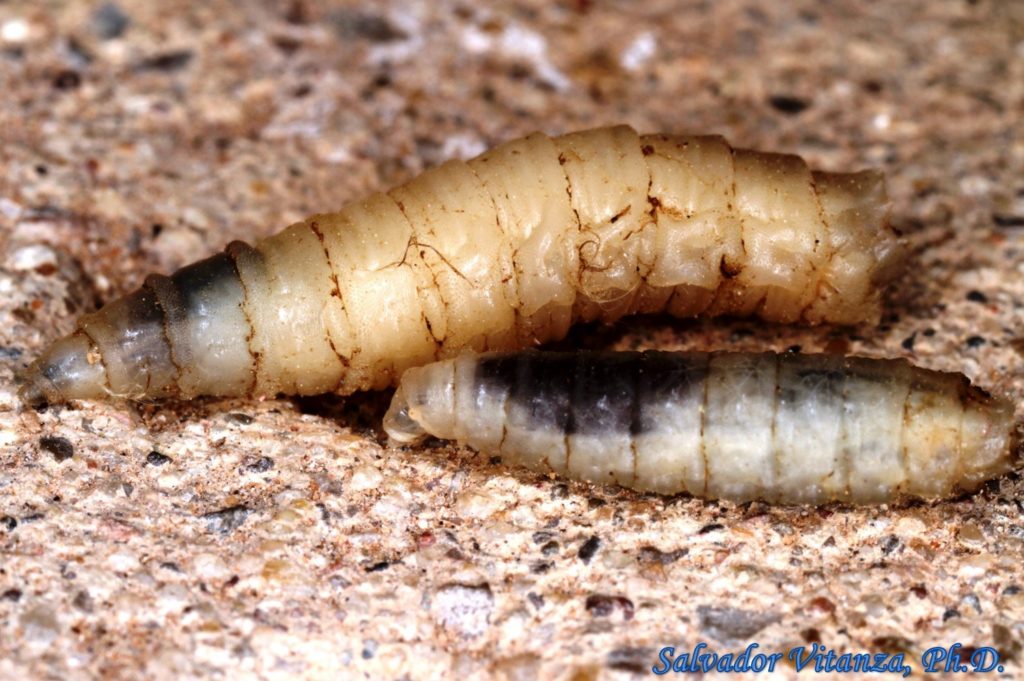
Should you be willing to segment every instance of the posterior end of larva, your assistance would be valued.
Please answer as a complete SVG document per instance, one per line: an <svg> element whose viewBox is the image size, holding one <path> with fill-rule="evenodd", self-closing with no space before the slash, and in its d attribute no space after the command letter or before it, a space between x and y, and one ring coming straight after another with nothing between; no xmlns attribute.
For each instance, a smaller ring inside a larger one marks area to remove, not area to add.
<svg viewBox="0 0 1024 681"><path fill-rule="evenodd" d="M19 397L26 406L37 407L47 404L63 403L71 399L88 399L104 397L109 393L105 369L92 342L84 333L76 332L59 340L29 366L20 376L21 386L18 392Z"/></svg>
<svg viewBox="0 0 1024 681"><path fill-rule="evenodd" d="M410 407L403 388L399 388L394 397L383 421L383 426L391 442L400 445L414 444L425 439L429 435L419 422L410 415Z"/></svg>

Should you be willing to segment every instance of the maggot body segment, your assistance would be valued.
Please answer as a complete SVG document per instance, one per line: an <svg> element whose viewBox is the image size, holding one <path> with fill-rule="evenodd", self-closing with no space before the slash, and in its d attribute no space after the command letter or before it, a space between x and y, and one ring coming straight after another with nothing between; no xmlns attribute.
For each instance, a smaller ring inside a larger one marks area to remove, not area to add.
<svg viewBox="0 0 1024 681"><path fill-rule="evenodd" d="M510 350L560 338L576 320L614 320L629 313L666 311L674 315L756 315L769 321L855 323L878 316L880 290L899 262L899 240L886 222L887 202L881 175L868 171L848 174L812 172L799 157L734 149L719 137L642 135L620 125L551 138L538 133L502 145L468 162L450 161L397 188L351 204L334 213L316 215L252 246L235 241L225 252L166 276L151 276L141 289L81 319L76 332L52 345L25 373L21 396L29 404L111 396L135 398L340 393L392 385L409 368L471 350Z"/></svg>
<svg viewBox="0 0 1024 681"><path fill-rule="evenodd" d="M963 375L923 370L901 360L882 360L825 355L720 353L645 352L536 352L469 354L407 371L385 418L385 429L394 441L413 444L428 435L458 441L510 464L572 478L667 494L686 492L701 497L797 504L888 502L902 497L941 498L962 490L969 491L1012 468L1013 409L971 385Z"/></svg>

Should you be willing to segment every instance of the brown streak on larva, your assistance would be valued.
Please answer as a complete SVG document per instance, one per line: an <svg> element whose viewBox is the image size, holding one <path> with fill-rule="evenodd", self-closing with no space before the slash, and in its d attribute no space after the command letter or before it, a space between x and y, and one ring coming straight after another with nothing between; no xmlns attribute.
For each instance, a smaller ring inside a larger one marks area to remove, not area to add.
<svg viewBox="0 0 1024 681"><path fill-rule="evenodd" d="M512 266L512 273L503 277L500 283L503 285L515 278L516 299L513 304L518 327L518 321L520 317L520 311L522 304L522 297L520 293L519 286L521 279L516 269L515 258L518 249L511 249L511 240L501 223L500 212L497 202L486 182L481 178L472 164L466 162L465 167L472 173L488 198L495 215L495 222L498 232L508 244L511 252L508 253L509 261ZM484 336L485 350L489 345L490 337ZM506 192L506 200L509 197Z"/></svg>
<svg viewBox="0 0 1024 681"><path fill-rule="evenodd" d="M569 201L569 206L575 218L577 237L584 232L584 227L579 214L574 204L572 182L567 170L565 168L567 161L564 151L558 154L558 161L563 172L566 183L566 191ZM583 285L583 269L576 273L578 286L582 291ZM582 244L578 249L580 260L581 268L585 268L585 266L581 250ZM597 241L598 247L601 242Z"/></svg>
<svg viewBox="0 0 1024 681"><path fill-rule="evenodd" d="M956 461L957 469L953 476L953 480L962 480L967 458L963 448L963 439L964 417L966 415L968 407L968 400L970 393L970 382L964 377L959 382L957 388L957 398L961 414L960 425L958 429L957 446L957 454Z"/></svg>
<svg viewBox="0 0 1024 681"><path fill-rule="evenodd" d="M255 393L259 377L261 361L260 353L253 348L253 343L256 331L246 306L250 295L238 265L238 248L248 248L248 245L238 241L234 241L228 244L225 250L234 267L236 277L240 285L243 295L243 300L239 305L249 327L249 332L246 338L246 343L249 354L253 358L252 375L252 381L247 390L247 397L252 398Z"/></svg>
<svg viewBox="0 0 1024 681"><path fill-rule="evenodd" d="M417 253L417 234L416 227L409 218L405 211L405 205L396 199L389 193L385 195L398 207L410 230L410 236L401 260L397 266L405 265L410 252ZM425 308L421 304L421 318L425 325L427 330L435 345L434 352L435 361L441 357L444 338L439 338L434 332ZM420 253L420 261L430 274L439 299L447 312L448 306L437 284L436 274ZM422 294L423 290L417 282L416 287L422 301L426 297Z"/></svg>
<svg viewBox="0 0 1024 681"><path fill-rule="evenodd" d="M309 220L306 224L319 241L327 263L333 288L331 295L337 298L344 314L348 315L344 299L341 293L336 270L333 264L322 232L316 220ZM343 369L335 385L334 392L340 392L346 381L345 369L349 368L351 358L343 355L336 347L329 328L325 330L326 339L331 350L339 360Z"/></svg>
<svg viewBox="0 0 1024 681"><path fill-rule="evenodd" d="M902 412L900 438L900 466L903 478L898 487L908 491L911 487L911 482L908 461L908 454L907 450L908 444L905 437L909 416L910 401L914 390L914 382L912 376L907 376L908 389L904 402Z"/></svg>
<svg viewBox="0 0 1024 681"><path fill-rule="evenodd" d="M149 285L149 277L143 285L143 288L147 288L151 291L157 306L160 310L161 318L161 330L168 349L168 357L175 372L175 376L171 386L176 394L181 394L180 383L184 374L184 370L175 355L175 348L170 336L168 325L168 315L167 311L164 307L159 295L153 287Z"/></svg>
<svg viewBox="0 0 1024 681"><path fill-rule="evenodd" d="M410 242L410 246L428 249L435 253L445 265L449 267L458 277L471 284L473 283L457 268L450 262L451 261L435 247L427 243L417 241L414 236ZM421 257L426 265L433 275L435 286L437 286L437 282L436 275L423 255L421 250Z"/></svg>
<svg viewBox="0 0 1024 681"><path fill-rule="evenodd" d="M627 205L609 219L609 224L614 224L624 216L628 214L631 208L631 205Z"/></svg>
<svg viewBox="0 0 1024 681"><path fill-rule="evenodd" d="M828 222L815 179L813 171L809 170L810 182L812 193L815 202L818 208L819 217L825 230L824 239L825 247L829 249L827 259L823 264L822 271L828 271L836 254L836 249L832 241L831 232L831 227ZM823 285L827 284L824 275L820 274L815 283L815 295L811 297L797 315L797 319L807 319L807 312L819 298ZM816 240L815 246L816 250L819 245ZM814 270L819 269L813 265Z"/></svg>

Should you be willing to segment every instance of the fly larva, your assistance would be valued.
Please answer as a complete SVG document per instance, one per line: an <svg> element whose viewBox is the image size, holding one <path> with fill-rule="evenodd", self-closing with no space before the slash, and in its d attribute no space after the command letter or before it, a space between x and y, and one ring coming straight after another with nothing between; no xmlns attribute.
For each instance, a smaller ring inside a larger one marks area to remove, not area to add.
<svg viewBox="0 0 1024 681"><path fill-rule="evenodd" d="M795 504L886 502L903 497L938 498L969 489L1012 469L1012 407L972 386L964 376L915 368L904 360L878 360L827 355L647 352L536 352L469 354L406 371L385 418L385 430L397 443L415 443L427 435L459 441L487 454L499 454L505 463L579 479L668 494L687 492L696 496L743 501L754 499Z"/></svg>
<svg viewBox="0 0 1024 681"><path fill-rule="evenodd" d="M28 368L21 395L28 404L112 395L132 398L293 394L344 393L394 384L405 369L470 350L515 349L562 337L574 320L615 320L628 313L666 311L674 315L756 314L770 321L855 323L878 315L880 289L898 260L899 241L887 222L883 180L876 172L841 174L812 172L799 157L733 149L720 137L644 136L620 125L551 138L538 133L502 145L468 162L450 161L397 188L327 214L316 215L252 246L236 241L222 253L166 276L150 276L141 289L81 319L75 332L58 341Z"/></svg>

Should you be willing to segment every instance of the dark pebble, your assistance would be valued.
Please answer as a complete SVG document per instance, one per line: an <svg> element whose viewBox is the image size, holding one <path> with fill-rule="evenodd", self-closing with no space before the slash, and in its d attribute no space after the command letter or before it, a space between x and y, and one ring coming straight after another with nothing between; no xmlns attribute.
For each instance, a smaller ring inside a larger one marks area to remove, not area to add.
<svg viewBox="0 0 1024 681"><path fill-rule="evenodd" d="M408 34L400 28L395 26L385 17L367 12L361 9L351 8L353 9L340 9L330 14L330 19L338 35L343 38L363 38L373 42L379 42L383 43L404 40L408 39Z"/></svg>
<svg viewBox="0 0 1024 681"><path fill-rule="evenodd" d="M254 418L248 415L241 413L230 413L226 415L226 419L231 422L240 425L249 425L254 422Z"/></svg>
<svg viewBox="0 0 1024 681"><path fill-rule="evenodd" d="M19 589L15 588L11 588L4 591L0 596L0 600L4 600L14 602L18 602L21 598L23 592Z"/></svg>
<svg viewBox="0 0 1024 681"><path fill-rule="evenodd" d="M716 531L725 529L724 525L720 523L712 523L702 527L698 532L698 534L704 534Z"/></svg>
<svg viewBox="0 0 1024 681"><path fill-rule="evenodd" d="M977 348L983 345L987 342L985 338L976 335L974 336L970 336L966 341L966 345L970 348Z"/></svg>
<svg viewBox="0 0 1024 681"><path fill-rule="evenodd" d="M262 456L246 464L245 467L246 471L254 473L260 473L268 471L274 467L274 462L272 458L266 456Z"/></svg>
<svg viewBox="0 0 1024 681"><path fill-rule="evenodd" d="M532 605L533 605L535 609L539 610L544 606L544 601L543 597L533 592L530 592L527 594L527 598Z"/></svg>
<svg viewBox="0 0 1024 681"><path fill-rule="evenodd" d="M551 568L554 567L554 563L547 561L539 561L532 564L530 570L531 574L544 574L550 571Z"/></svg>
<svg viewBox="0 0 1024 681"><path fill-rule="evenodd" d="M102 40L110 40L120 37L130 24L130 19L116 3L105 3L96 9L92 16L92 28L95 34Z"/></svg>
<svg viewBox="0 0 1024 681"><path fill-rule="evenodd" d="M138 64L137 69L144 71L149 70L170 72L179 70L187 66L194 56L192 50L177 50L163 53L144 59Z"/></svg>
<svg viewBox="0 0 1024 681"><path fill-rule="evenodd" d="M147 464L153 466L161 466L171 461L171 458L156 451L152 451L147 455L146 462Z"/></svg>
<svg viewBox="0 0 1024 681"><path fill-rule="evenodd" d="M1024 215L1004 214L994 213L992 216L993 221L997 226L1006 227L1024 227Z"/></svg>
<svg viewBox="0 0 1024 681"><path fill-rule="evenodd" d="M383 571L389 568L393 564L389 561L381 561L376 563L372 564L365 568L365 572L370 573Z"/></svg>
<svg viewBox="0 0 1024 681"><path fill-rule="evenodd" d="M949 608L944 611L942 618L944 622L950 619L955 618L961 616L958 610L954 608Z"/></svg>
<svg viewBox="0 0 1024 681"><path fill-rule="evenodd" d="M244 523L251 511L248 507L242 505L239 505L204 514L200 517L206 522L208 531L222 534L226 534L238 528Z"/></svg>
<svg viewBox="0 0 1024 681"><path fill-rule="evenodd" d="M966 298L969 301L981 303L987 303L988 299L986 295L978 290L972 290L967 293Z"/></svg>
<svg viewBox="0 0 1024 681"><path fill-rule="evenodd" d="M913 350L916 339L916 331L902 341L901 345L905 350L909 351Z"/></svg>
<svg viewBox="0 0 1024 681"><path fill-rule="evenodd" d="M66 438L54 436L43 436L38 442L43 449L52 453L56 461L61 462L71 458L74 454L74 448L70 441Z"/></svg>
<svg viewBox="0 0 1024 681"><path fill-rule="evenodd" d="M59 90L66 91L78 88L81 84L81 76L74 70L67 69L59 72L53 79L53 87Z"/></svg>
<svg viewBox="0 0 1024 681"><path fill-rule="evenodd" d="M596 497L589 497L588 500L588 506L590 509L594 509L602 507L606 505L607 501L603 499Z"/></svg>
<svg viewBox="0 0 1024 681"><path fill-rule="evenodd" d="M553 537L553 533L546 531L539 531L533 533L532 537L532 541L536 544L543 544L549 542Z"/></svg>
<svg viewBox="0 0 1024 681"><path fill-rule="evenodd" d="M362 658L367 660L373 658L378 648L378 644L376 640L370 639L364 640L364 646L361 655Z"/></svg>
<svg viewBox="0 0 1024 681"><path fill-rule="evenodd" d="M72 602L72 604L78 609L86 613L93 613L93 599L87 591L83 590L77 593Z"/></svg>
<svg viewBox="0 0 1024 681"><path fill-rule="evenodd" d="M596 617L606 617L611 615L617 610L621 611L625 620L631 620L634 615L634 605L629 599L621 596L613 596L598 594L594 594L587 597L585 605L586 610Z"/></svg>
<svg viewBox="0 0 1024 681"><path fill-rule="evenodd" d="M652 660L658 660L658 655L656 649L647 647L626 647L611 650L606 657L605 663L608 668L620 671L630 672L637 675L644 675L649 673L652 667Z"/></svg>
<svg viewBox="0 0 1024 681"><path fill-rule="evenodd" d="M689 549L685 547L668 552L664 552L652 546L645 546L640 549L639 558L642 562L651 563L658 563L663 565L667 565L676 561L680 558L688 554Z"/></svg>
<svg viewBox="0 0 1024 681"><path fill-rule="evenodd" d="M794 353L792 354L800 353L802 349L801 345L797 344L788 347L786 350L787 353Z"/></svg>
<svg viewBox="0 0 1024 681"><path fill-rule="evenodd" d="M887 555L891 553L900 546L900 539L894 535L888 535L881 547L883 553Z"/></svg>
<svg viewBox="0 0 1024 681"><path fill-rule="evenodd" d="M779 619L778 615L770 613L763 613L724 606L699 606L697 610L701 628L719 641L742 640L747 639L755 635L763 628Z"/></svg>
<svg viewBox="0 0 1024 681"><path fill-rule="evenodd" d="M807 109L811 104L805 99L786 95L774 95L769 98L769 102L773 108L783 113L790 115L795 115L800 113Z"/></svg>
<svg viewBox="0 0 1024 681"><path fill-rule="evenodd" d="M933 337L936 333L935 329L929 327L929 328L924 329L922 333L925 337Z"/></svg>
<svg viewBox="0 0 1024 681"><path fill-rule="evenodd" d="M580 548L577 555L584 563L589 563L590 559L595 555L600 546L601 542L597 536L591 536Z"/></svg>
<svg viewBox="0 0 1024 681"><path fill-rule="evenodd" d="M18 521L14 518L10 516L5 515L5 516L0 517L0 524L9 532L13 531L18 525Z"/></svg>
<svg viewBox="0 0 1024 681"><path fill-rule="evenodd" d="M554 541L549 541L541 547L541 553L546 556L551 555L558 552L559 548L560 548L558 542Z"/></svg>

